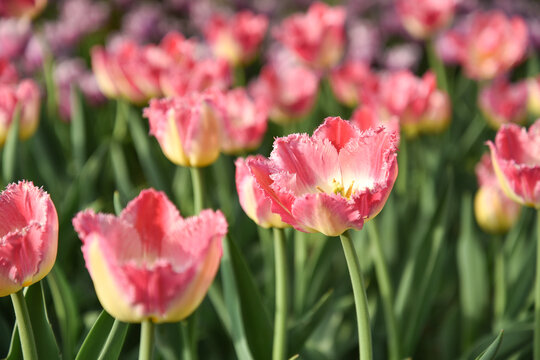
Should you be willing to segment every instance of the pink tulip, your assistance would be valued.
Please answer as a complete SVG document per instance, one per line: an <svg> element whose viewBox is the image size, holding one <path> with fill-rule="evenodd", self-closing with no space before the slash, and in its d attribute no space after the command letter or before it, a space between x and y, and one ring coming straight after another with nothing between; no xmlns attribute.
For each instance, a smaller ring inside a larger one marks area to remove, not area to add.
<svg viewBox="0 0 540 360"><path fill-rule="evenodd" d="M449 44L450 58L457 60L464 66L466 75L474 79L484 80L494 78L506 72L520 62L524 57L528 42L527 26L523 19L516 16L509 19L505 14L499 11L474 13L462 23L457 26L455 30L451 30L441 39Z"/></svg>
<svg viewBox="0 0 540 360"><path fill-rule="evenodd" d="M400 131L399 118L390 114L379 106L375 105L364 105L357 108L353 113L350 120L353 124L363 131L370 129L374 130L381 126L386 127L389 132L399 133Z"/></svg>
<svg viewBox="0 0 540 360"><path fill-rule="evenodd" d="M13 121L17 105L19 108L19 139L25 140L34 134L39 124L40 106L40 92L36 83L32 80L28 79L24 79L20 83L12 85L10 84L0 84L0 147L4 144L10 127Z"/></svg>
<svg viewBox="0 0 540 360"><path fill-rule="evenodd" d="M164 193L149 189L143 191L131 201L118 217L109 214L95 213L91 210L79 212L73 220L74 227L83 243L82 252L99 300L106 311L119 320L127 322L141 322L147 319L157 323L179 321L190 315L202 301L217 272L222 254L222 239L227 233L227 223L221 211L204 210L197 216L183 219Z"/></svg>
<svg viewBox="0 0 540 360"><path fill-rule="evenodd" d="M262 155L255 156L248 156L246 159L238 158L235 163L236 167L236 186L240 204L242 208L249 218L253 220L256 224L264 228L268 228L272 227L281 228L288 227L289 225L281 221L281 216L271 211L271 201L257 183L246 163L252 159L255 160L264 161Z"/></svg>
<svg viewBox="0 0 540 360"><path fill-rule="evenodd" d="M254 82L250 84L250 92L255 99L265 102L269 109L269 116L271 120L279 124L284 124L300 120L302 116L306 115L312 108L316 98L318 87L318 78L313 72L306 68L296 65L289 65L277 63L270 63L262 68L259 76Z"/></svg>
<svg viewBox="0 0 540 360"><path fill-rule="evenodd" d="M2 0L0 3L0 17L17 17L32 18L38 15L45 7L47 3L47 0Z"/></svg>
<svg viewBox="0 0 540 360"><path fill-rule="evenodd" d="M329 236L336 236L351 228L362 229L364 222L379 214L387 199L397 176L397 150L398 134L388 132L382 127L363 132L349 122L338 117L328 118L310 137L306 134L294 134L275 140L273 150L269 158L250 159L246 162L259 187L272 202L271 211L280 215L283 221L304 232L319 232Z"/></svg>
<svg viewBox="0 0 540 360"><path fill-rule="evenodd" d="M14 293L23 288L39 281L49 273L55 262L57 252L58 234L58 219L55 207L48 194L28 181L9 184L0 195L1 240L0 245L0 297Z"/></svg>
<svg viewBox="0 0 540 360"><path fill-rule="evenodd" d="M479 106L488 122L492 128L497 129L504 123L522 123L526 120L527 114L527 84L523 82L512 84L505 78L499 78L481 90L478 101Z"/></svg>
<svg viewBox="0 0 540 360"><path fill-rule="evenodd" d="M376 91L377 83L377 78L372 73L368 65L362 62L349 60L340 66L333 69L330 73L329 78L332 89L338 101L348 106L352 107L356 106L363 97L363 92L371 93Z"/></svg>
<svg viewBox="0 0 540 360"><path fill-rule="evenodd" d="M133 42L125 40L122 40L110 49L105 49L100 46L93 47L91 52L92 62L92 67L101 90L105 96L115 99L122 98L136 104L143 104L151 98L162 95L159 82L159 67L151 62L146 49L140 47Z"/></svg>
<svg viewBox="0 0 540 360"><path fill-rule="evenodd" d="M30 22L26 19L0 19L0 44L3 44L0 48L0 59L6 59L14 61L21 57L24 52L31 35L31 29Z"/></svg>
<svg viewBox="0 0 540 360"><path fill-rule="evenodd" d="M244 88L236 88L225 93L219 106L222 113L222 117L223 121L222 126L221 147L223 152L229 154L236 154L240 152L256 149L262 142L267 126L268 111L262 101L255 101L250 98Z"/></svg>
<svg viewBox="0 0 540 360"><path fill-rule="evenodd" d="M488 145L490 148L493 165L501 186L506 195L520 204L540 209L540 118L527 130L515 124L506 124L502 126L497 133L495 139L495 143L488 141Z"/></svg>
<svg viewBox="0 0 540 360"><path fill-rule="evenodd" d="M493 167L490 155L485 153L475 168L478 181L479 188L475 196L474 203L475 216L478 224L484 231L494 234L499 234L507 232L518 219L521 210L521 206L507 197L501 189L495 173Z"/></svg>
<svg viewBox="0 0 540 360"><path fill-rule="evenodd" d="M0 84L10 84L12 85L17 83L18 81L18 74L16 69L14 65L9 62L10 61L0 59Z"/></svg>
<svg viewBox="0 0 540 360"><path fill-rule="evenodd" d="M220 128L222 121L217 106L218 100L216 99L220 94L208 91L204 93L194 92L182 97L159 99L152 99L148 107L144 109L144 116L149 119L150 127L150 134L156 137L166 157L176 165L195 167L203 167L212 163L218 158L220 151Z"/></svg>
<svg viewBox="0 0 540 360"><path fill-rule="evenodd" d="M455 0L422 0L418 1L404 0L396 0L396 6L398 14L401 18L404 28L414 37L420 39L424 39L432 36L435 32L448 24L451 20L454 14L455 8Z"/></svg>
<svg viewBox="0 0 540 360"><path fill-rule="evenodd" d="M282 43L308 65L314 68L323 70L328 69L337 64L343 55L345 46L345 20L346 16L345 9L339 6L331 7L321 2L315 2L309 8L306 14L294 14L283 21L279 26L274 29L273 36Z"/></svg>
<svg viewBox="0 0 540 360"><path fill-rule="evenodd" d="M231 18L227 18L223 15L214 15L207 24L204 30L205 36L214 53L217 57L226 59L230 65L235 66L248 63L253 60L262 41L266 32L268 25L268 20L266 16L262 15L258 15L246 10L237 13Z"/></svg>

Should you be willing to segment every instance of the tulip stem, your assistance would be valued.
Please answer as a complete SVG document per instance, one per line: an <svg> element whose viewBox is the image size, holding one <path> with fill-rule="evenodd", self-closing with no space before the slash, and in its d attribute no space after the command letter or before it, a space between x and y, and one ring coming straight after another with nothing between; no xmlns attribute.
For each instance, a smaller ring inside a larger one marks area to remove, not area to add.
<svg viewBox="0 0 540 360"><path fill-rule="evenodd" d="M503 317L506 304L506 299L505 264L504 253L502 244L502 240L500 236L495 236L494 243L495 250L494 277L494 307L495 323L497 324Z"/></svg>
<svg viewBox="0 0 540 360"><path fill-rule="evenodd" d="M199 215L204 206L203 182L202 173L202 169L198 167L190 167L191 177L193 189L194 201L194 213Z"/></svg>
<svg viewBox="0 0 540 360"><path fill-rule="evenodd" d="M287 266L285 246L285 238L283 229L273 228L274 240L275 272L275 282L276 286L275 295L275 314L274 327L273 350L273 360L281 360L286 359L286 339L287 301Z"/></svg>
<svg viewBox="0 0 540 360"><path fill-rule="evenodd" d="M154 344L154 332L155 326L152 321L147 319L141 323L141 333L139 355L139 360L148 360L152 359L152 356Z"/></svg>
<svg viewBox="0 0 540 360"><path fill-rule="evenodd" d="M373 249L374 262L376 273L378 283L382 300L388 338L388 342L389 360L397 360L401 359L400 352L400 344L397 324L394 309L394 305L393 300L394 296L391 281L381 245L380 238L377 225L373 219L367 226Z"/></svg>
<svg viewBox="0 0 540 360"><path fill-rule="evenodd" d="M370 322L367 300L360 264L351 238L347 231L340 235L341 240L348 267L352 285L357 316L358 334L360 353L360 360L372 360L372 348Z"/></svg>
<svg viewBox="0 0 540 360"><path fill-rule="evenodd" d="M23 288L17 292L10 295L11 297L15 312L17 325L22 348L23 358L26 360L37 360L38 358L36 344L33 332L30 318L26 302L23 293Z"/></svg>
<svg viewBox="0 0 540 360"><path fill-rule="evenodd" d="M436 75L438 88L448 93L448 87L444 65L441 60L436 53L435 48L434 39L429 39L426 44L427 50L428 60L430 68L433 69Z"/></svg>
<svg viewBox="0 0 540 360"><path fill-rule="evenodd" d="M536 267L536 273L535 296L535 315L534 338L534 360L540 360L540 208L537 211L537 244Z"/></svg>

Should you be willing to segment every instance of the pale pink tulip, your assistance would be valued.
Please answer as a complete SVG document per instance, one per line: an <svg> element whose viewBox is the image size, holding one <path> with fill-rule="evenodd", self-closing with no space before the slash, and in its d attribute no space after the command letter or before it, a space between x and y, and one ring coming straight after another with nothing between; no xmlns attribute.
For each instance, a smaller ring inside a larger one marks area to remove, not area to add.
<svg viewBox="0 0 540 360"><path fill-rule="evenodd" d="M521 124L526 120L527 112L527 85L524 81L513 84L509 82L506 78L500 78L495 80L490 84L481 89L478 100L479 106L488 122L492 128L497 129L504 123L514 123Z"/></svg>
<svg viewBox="0 0 540 360"><path fill-rule="evenodd" d="M376 129L381 126L386 127L388 131L398 133L400 132L399 118L397 116L391 115L380 106L374 105L364 105L357 108L353 113L350 120L353 124L363 131L370 129Z"/></svg>
<svg viewBox="0 0 540 360"><path fill-rule="evenodd" d="M396 4L397 12L401 19L404 27L414 38L423 39L430 37L437 31L447 25L451 20L454 14L455 8L455 0L396 0Z"/></svg>
<svg viewBox="0 0 540 360"><path fill-rule="evenodd" d="M330 84L335 95L338 101L350 107L356 106L364 97L363 93L371 93L376 91L377 85L377 78L371 71L368 65L365 62L349 60L343 64L331 70L329 77Z"/></svg>
<svg viewBox="0 0 540 360"><path fill-rule="evenodd" d="M258 159L264 161L262 155L249 156L245 159L239 158L235 161L236 171L235 177L236 181L236 186L240 204L242 208L249 218L253 220L256 224L262 227L267 228L273 227L280 228L288 227L289 225L281 221L281 216L271 211L271 201L257 183L249 168L246 163L252 159Z"/></svg>
<svg viewBox="0 0 540 360"><path fill-rule="evenodd" d="M476 172L479 188L475 196L474 203L475 216L478 224L484 231L494 234L499 234L507 232L518 219L521 210L521 206L506 196L500 187L492 163L490 155L486 152L482 157L475 170Z"/></svg>
<svg viewBox="0 0 540 360"><path fill-rule="evenodd" d="M28 79L24 79L18 84L0 84L0 147L4 144L10 127L14 119L15 112L17 107L19 108L19 139L25 140L34 134L38 126L40 117L40 106L41 102L39 89L36 83L32 80Z"/></svg>
<svg viewBox="0 0 540 360"><path fill-rule="evenodd" d="M273 150L269 158L250 159L246 162L258 185L272 201L271 211L280 215L283 221L304 232L319 232L329 236L336 236L351 228L361 229L364 223L378 214L386 202L397 176L397 150L398 134L388 132L382 127L363 132L346 120L337 117L326 119L310 138L307 134L294 134L275 140Z"/></svg>
<svg viewBox="0 0 540 360"><path fill-rule="evenodd" d="M490 148L493 165L501 186L506 195L520 204L540 209L540 118L527 130L515 124L506 124L502 126L497 133L495 139L495 143L488 141L488 145Z"/></svg>
<svg viewBox="0 0 540 360"><path fill-rule="evenodd" d="M73 225L83 243L82 252L99 300L106 311L119 320L127 322L141 322L147 319L157 323L179 321L190 315L202 301L217 272L222 254L222 240L227 232L227 223L221 211L204 210L197 216L183 219L177 210L164 193L149 189L143 191L127 205L118 218L110 214L95 213L91 210L79 212L73 220Z"/></svg>
<svg viewBox="0 0 540 360"><path fill-rule="evenodd" d="M148 107L144 109L144 116L149 119L150 127L150 134L155 136L159 143L165 156L176 165L195 167L204 167L214 162L218 157L221 149L220 140L220 129L222 121L217 105L216 97L221 94L208 91L204 93L194 92L182 97L159 99L152 99Z"/></svg>
<svg viewBox="0 0 540 360"><path fill-rule="evenodd" d="M48 194L28 181L9 184L0 196L0 297L14 293L23 288L39 281L49 273L56 260L58 237L58 219L55 207Z"/></svg>
<svg viewBox="0 0 540 360"><path fill-rule="evenodd" d="M315 2L309 8L306 14L294 14L287 18L278 26L273 31L274 36L308 65L316 69L324 70L332 67L337 64L343 55L345 46L345 20L346 16L345 9L339 6L331 7L321 2Z"/></svg>
<svg viewBox="0 0 540 360"><path fill-rule="evenodd" d="M264 37L268 26L268 20L266 16L255 14L248 10L244 10L229 18L224 15L217 14L212 17L207 24L204 30L205 36L215 55L228 61L230 65L235 66L248 63L253 60Z"/></svg>

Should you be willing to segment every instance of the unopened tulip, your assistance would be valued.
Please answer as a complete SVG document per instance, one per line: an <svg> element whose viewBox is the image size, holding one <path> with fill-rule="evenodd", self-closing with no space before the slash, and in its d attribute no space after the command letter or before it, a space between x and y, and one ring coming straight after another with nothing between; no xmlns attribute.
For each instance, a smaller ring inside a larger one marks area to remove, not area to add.
<svg viewBox="0 0 540 360"><path fill-rule="evenodd" d="M514 123L521 124L526 120L527 112L527 84L523 82L512 84L505 78L499 78L481 90L478 102L480 108L489 124L492 128L497 129L504 123Z"/></svg>
<svg viewBox="0 0 540 360"><path fill-rule="evenodd" d="M435 32L448 24L451 20L454 14L456 0L396 0L397 11L406 30L414 37L420 39L424 39L432 36Z"/></svg>
<svg viewBox="0 0 540 360"><path fill-rule="evenodd" d="M222 240L227 232L227 222L220 211L204 210L197 216L184 219L164 193L149 189L143 191L133 200L127 206L118 217L109 214L95 213L91 210L79 212L73 220L73 225L83 243L82 250L87 268L92 279L97 296L105 310L120 321L129 322L139 322L150 320L156 323L180 321L190 315L202 301L217 272L222 254Z"/></svg>
<svg viewBox="0 0 540 360"><path fill-rule="evenodd" d="M246 159L238 158L235 163L236 167L236 186L240 204L242 208L249 218L253 220L256 224L262 227L267 228L273 227L280 228L288 227L289 225L281 221L281 216L271 211L271 201L257 183L246 163L252 159L264 159L261 154L254 156L248 156Z"/></svg>
<svg viewBox="0 0 540 360"><path fill-rule="evenodd" d="M268 26L268 20L266 16L255 14L246 10L237 13L229 19L222 15L214 15L207 24L205 30L205 36L215 55L218 57L226 59L232 66L235 66L248 63L253 60L264 37Z"/></svg>
<svg viewBox="0 0 540 360"><path fill-rule="evenodd" d="M144 116L149 119L150 127L150 133L156 137L166 157L175 164L183 166L196 167L203 167L212 163L218 158L220 151L220 128L222 120L216 104L215 96L220 95L212 92L198 93L194 92L182 97L159 99L153 99L144 111Z"/></svg>
<svg viewBox="0 0 540 360"><path fill-rule="evenodd" d="M222 116L222 126L221 147L223 152L229 154L236 154L240 152L256 149L262 142L267 126L268 111L265 105L261 100L257 101L250 98L244 88L236 88L225 93L219 105Z"/></svg>
<svg viewBox="0 0 540 360"><path fill-rule="evenodd" d="M479 188L475 196L474 203L475 216L478 224L485 231L489 233L496 234L506 233L513 225L519 217L521 206L506 196L500 186L493 168L490 155L486 153L482 157L475 169L479 186Z"/></svg>
<svg viewBox="0 0 540 360"><path fill-rule="evenodd" d="M349 229L361 229L366 221L374 217L382 210L397 177L397 150L398 134L386 131L384 127L362 131L347 121L337 117L328 119L316 130L311 138L306 134L294 134L275 140L273 149L269 158L248 159L247 164L259 187L272 202L271 211L280 215L283 221L304 232L319 232L329 236L337 236Z"/></svg>
<svg viewBox="0 0 540 360"><path fill-rule="evenodd" d="M266 103L269 109L269 116L271 120L279 124L284 124L298 121L312 109L317 95L318 85L318 78L313 72L306 68L298 65L278 64L270 63L262 68L259 76L250 86L249 90L253 97Z"/></svg>
<svg viewBox="0 0 540 360"><path fill-rule="evenodd" d="M0 248L0 297L14 293L23 288L39 281L49 273L56 260L58 237L58 219L55 207L48 194L28 181L9 184L0 195L0 231L1 235Z"/></svg>
<svg viewBox="0 0 540 360"><path fill-rule="evenodd" d="M321 70L325 70L330 68L337 64L343 56L345 45L345 20L346 16L345 9L339 6L331 7L321 2L315 2L309 8L306 14L294 14L284 20L274 31L274 36L308 65L313 68Z"/></svg>
<svg viewBox="0 0 540 360"><path fill-rule="evenodd" d="M2 0L0 3L0 17L17 17L32 18L36 16L43 10L47 3L47 0Z"/></svg>
<svg viewBox="0 0 540 360"><path fill-rule="evenodd" d="M494 143L490 141L487 143L490 148L493 165L501 186L506 195L515 201L523 205L540 209L540 118L528 130L515 124L506 124L501 127L496 135Z"/></svg>
<svg viewBox="0 0 540 360"><path fill-rule="evenodd" d="M40 100L40 92L38 87L33 80L26 79L15 85L0 84L0 146L2 146L7 138L7 134L15 116L17 107L19 110L19 139L25 140L34 134L39 124Z"/></svg>

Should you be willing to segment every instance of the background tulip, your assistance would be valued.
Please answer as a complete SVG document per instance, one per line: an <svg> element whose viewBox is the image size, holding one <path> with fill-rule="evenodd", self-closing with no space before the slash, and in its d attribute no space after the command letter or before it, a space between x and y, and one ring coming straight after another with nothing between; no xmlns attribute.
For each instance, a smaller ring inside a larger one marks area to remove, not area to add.
<svg viewBox="0 0 540 360"><path fill-rule="evenodd" d="M451 20L454 14L455 0L425 0L419 1L401 0L397 0L396 3L397 10L406 29L413 37L421 39L429 37L436 31L448 24Z"/></svg>

